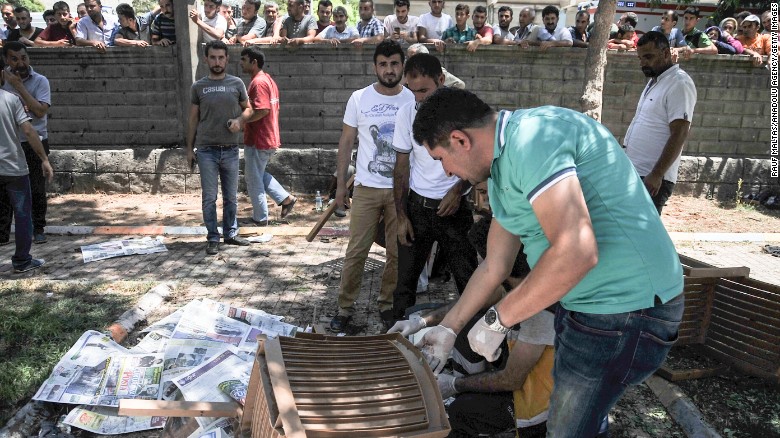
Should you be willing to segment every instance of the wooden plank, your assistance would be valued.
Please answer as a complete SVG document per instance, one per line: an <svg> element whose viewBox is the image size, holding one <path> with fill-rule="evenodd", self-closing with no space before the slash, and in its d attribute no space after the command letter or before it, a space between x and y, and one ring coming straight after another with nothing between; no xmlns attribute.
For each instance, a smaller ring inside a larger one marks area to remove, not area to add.
<svg viewBox="0 0 780 438"><path fill-rule="evenodd" d="M771 370L775 368L774 362L755 355L748 351L746 351L729 344L728 341L724 342L717 337L711 336L707 338L705 345L709 346L716 350L733 356L735 360L745 362L765 371Z"/></svg>
<svg viewBox="0 0 780 438"><path fill-rule="evenodd" d="M755 321L749 313L742 312L741 309L729 305L718 303L716 307L713 310L713 315L718 315L721 319L726 319L764 333L774 337L780 336L780 328L764 322Z"/></svg>
<svg viewBox="0 0 780 438"><path fill-rule="evenodd" d="M124 416L161 416L184 417L240 417L242 411L240 405L235 402L198 402L151 400L129 399L121 399L119 407L118 414Z"/></svg>
<svg viewBox="0 0 780 438"><path fill-rule="evenodd" d="M753 339L750 338L751 342L746 342L745 336L738 333L725 333L721 331L710 333L708 338L719 342L729 346L739 351L743 351L744 352L771 362L777 362L780 356L776 351L771 351L759 346L753 345Z"/></svg>
<svg viewBox="0 0 780 438"><path fill-rule="evenodd" d="M306 237L307 242L312 242L313 240L323 227L335 210L336 206L336 202L333 203L327 206L327 207ZM353 174L346 183L347 191L348 193L354 183L355 175Z"/></svg>
<svg viewBox="0 0 780 438"><path fill-rule="evenodd" d="M722 278L716 286L716 291L731 294L735 296L745 297L746 300L766 305L775 310L780 311L780 295L769 292L764 290L753 288L744 284L729 281Z"/></svg>
<svg viewBox="0 0 780 438"><path fill-rule="evenodd" d="M729 267L725 268L709 267L692 267L684 269L684 275L693 278L708 277L733 278L748 277L750 273L750 267Z"/></svg>
<svg viewBox="0 0 780 438"><path fill-rule="evenodd" d="M656 374L672 382L684 380L688 380L711 377L723 373L729 366L721 364L715 367L685 370L674 369L664 365L656 371Z"/></svg>
<svg viewBox="0 0 780 438"><path fill-rule="evenodd" d="M761 281L751 278L747 278L743 279L735 280L730 280L724 279L718 283L729 283L733 282L736 283L771 294L773 294L776 296L780 296L780 285L765 282Z"/></svg>
<svg viewBox="0 0 780 438"><path fill-rule="evenodd" d="M722 330L741 333L747 336L753 337L777 348L780 349L780 336L776 336L759 329L757 329L748 325L739 323L730 318L725 318L717 313L713 313L711 324L717 324Z"/></svg>
<svg viewBox="0 0 780 438"><path fill-rule="evenodd" d="M274 339L270 339L265 342L265 355L273 388L273 393L279 412L279 418L283 426L285 436L291 438L306 438L306 432L300 420L295 403L295 399L285 372L286 371L279 338Z"/></svg>
<svg viewBox="0 0 780 438"><path fill-rule="evenodd" d="M708 350L707 354L708 354L724 363L730 364L733 368L741 372L766 379L768 381L776 384L780 384L780 374L764 370L751 364L736 359L730 355L714 349L712 347L704 345Z"/></svg>
<svg viewBox="0 0 780 438"><path fill-rule="evenodd" d="M713 311L717 309L727 309L727 311L754 321L760 322L773 327L780 327L780 315L773 315L767 310L758 305L741 300L727 295L716 293L714 298Z"/></svg>

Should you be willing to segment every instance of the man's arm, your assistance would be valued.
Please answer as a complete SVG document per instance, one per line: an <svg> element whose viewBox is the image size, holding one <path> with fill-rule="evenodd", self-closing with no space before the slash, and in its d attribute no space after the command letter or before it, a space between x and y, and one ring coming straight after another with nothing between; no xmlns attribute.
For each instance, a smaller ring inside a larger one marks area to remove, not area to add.
<svg viewBox="0 0 780 438"><path fill-rule="evenodd" d="M46 115L50 106L49 104L38 101L35 97L32 96L24 86L21 79L17 75L12 73L7 68L5 76L6 83L9 83L14 88L21 98L24 104L30 112L38 118L41 118Z"/></svg>
<svg viewBox="0 0 780 438"><path fill-rule="evenodd" d="M538 43L539 48L543 51L553 47L572 47L574 41L570 40L553 40L551 41L543 41Z"/></svg>
<svg viewBox="0 0 780 438"><path fill-rule="evenodd" d="M45 151L44 147L39 138L37 133L28 120L20 125L20 128L27 138L28 142L33 150L42 162L42 168L44 176L47 181L51 182L53 178L53 171Z"/></svg>
<svg viewBox="0 0 780 438"><path fill-rule="evenodd" d="M192 163L194 158L194 144L196 136L197 128L199 120L199 105L195 104L192 104L190 110L188 121L188 126L186 142L187 146L187 157L188 163Z"/></svg>
<svg viewBox="0 0 780 438"><path fill-rule="evenodd" d="M414 239L414 234L412 225L408 217L406 207L408 199L410 172L410 154L396 151L396 161L393 173L393 190L396 214L397 219L396 223L398 239L400 244L409 247Z"/></svg>
<svg viewBox="0 0 780 438"><path fill-rule="evenodd" d="M352 149L358 134L357 128L344 124L342 126L342 134L340 138L337 159L337 187L335 200L337 208L342 210L349 206L349 200L347 196L347 189L346 184L348 177L348 170L351 159L351 155Z"/></svg>
<svg viewBox="0 0 780 438"><path fill-rule="evenodd" d="M718 54L717 46L711 43L709 46L697 48L693 49L693 53L700 54Z"/></svg>
<svg viewBox="0 0 780 438"><path fill-rule="evenodd" d="M745 47L742 54L747 55L751 57L751 60L754 66L760 66L763 62L763 56L761 55L757 52L753 50L746 48Z"/></svg>
<svg viewBox="0 0 780 438"><path fill-rule="evenodd" d="M671 131L670 136L665 145L660 156L653 169L644 179L644 183L651 196L655 196L660 188L665 173L681 153L690 128L690 121L681 119L678 119L671 122L669 125Z"/></svg>
<svg viewBox="0 0 780 438"><path fill-rule="evenodd" d="M457 212L460 207L463 194L471 187L471 183L466 180L461 179L454 185L450 189L441 201L437 210L437 215L441 217L449 216Z"/></svg>
<svg viewBox="0 0 780 438"><path fill-rule="evenodd" d="M305 37L289 39L288 44L298 45L310 43L314 42L316 34L316 29L309 29Z"/></svg>
<svg viewBox="0 0 780 438"><path fill-rule="evenodd" d="M225 31L224 29L215 28L209 25L202 20L199 13L196 9L190 10L190 19L200 28L207 34L216 39L221 39L224 37Z"/></svg>
<svg viewBox="0 0 780 438"><path fill-rule="evenodd" d="M536 364L541 357L546 347L545 345L530 344L522 341L516 341L511 351L505 367L497 371L487 372L457 378L454 383L455 389L459 392L472 392L485 393L514 391L522 387L530 371Z"/></svg>
<svg viewBox="0 0 780 438"><path fill-rule="evenodd" d="M239 102L242 109L242 113L237 117L228 121L228 128L231 133L236 133L242 130L247 122L252 118L254 111L250 104L248 100Z"/></svg>

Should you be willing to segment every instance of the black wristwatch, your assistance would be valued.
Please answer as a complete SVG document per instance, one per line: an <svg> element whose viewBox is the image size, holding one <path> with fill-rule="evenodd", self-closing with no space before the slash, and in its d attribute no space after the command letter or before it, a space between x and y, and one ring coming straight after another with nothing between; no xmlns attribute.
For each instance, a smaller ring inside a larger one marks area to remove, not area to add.
<svg viewBox="0 0 780 438"><path fill-rule="evenodd" d="M499 333L506 334L512 329L503 325L500 320L497 311L493 305L492 307L488 309L484 316L484 320L488 327L490 329Z"/></svg>

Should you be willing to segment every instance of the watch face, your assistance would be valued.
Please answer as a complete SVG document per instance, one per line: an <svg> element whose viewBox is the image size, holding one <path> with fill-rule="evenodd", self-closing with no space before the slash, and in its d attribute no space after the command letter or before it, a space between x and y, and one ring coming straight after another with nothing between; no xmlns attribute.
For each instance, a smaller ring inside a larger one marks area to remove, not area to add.
<svg viewBox="0 0 780 438"><path fill-rule="evenodd" d="M495 323L497 319L497 314L495 310L491 309L490 309L486 312L485 317L485 322L489 325L491 325Z"/></svg>

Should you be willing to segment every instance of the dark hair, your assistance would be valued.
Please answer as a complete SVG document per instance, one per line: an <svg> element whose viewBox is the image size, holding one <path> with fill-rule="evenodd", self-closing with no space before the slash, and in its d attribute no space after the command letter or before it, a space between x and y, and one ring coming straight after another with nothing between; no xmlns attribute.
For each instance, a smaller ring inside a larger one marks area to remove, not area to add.
<svg viewBox="0 0 780 438"><path fill-rule="evenodd" d="M633 25L631 26L636 27L638 23L638 15L632 12L627 12L625 15L627 23Z"/></svg>
<svg viewBox="0 0 780 438"><path fill-rule="evenodd" d="M226 44L222 41L220 40L213 40L206 43L204 51L205 56L208 57L209 51L210 49L219 50L224 50L227 56L228 52L228 48Z"/></svg>
<svg viewBox="0 0 780 438"><path fill-rule="evenodd" d="M44 11L42 16L44 20L45 21L49 16L53 16L55 15L54 10L50 9Z"/></svg>
<svg viewBox="0 0 780 438"><path fill-rule="evenodd" d="M394 3L394 7L402 7L407 6L405 7L410 8L410 1L408 0L395 0Z"/></svg>
<svg viewBox="0 0 780 438"><path fill-rule="evenodd" d="M441 63L437 57L433 55L422 53L417 53L409 58L406 62L404 68L404 76L423 76L432 78L436 80L439 78L442 73Z"/></svg>
<svg viewBox="0 0 780 438"><path fill-rule="evenodd" d="M671 19L672 21L676 23L679 19L679 15L676 11L672 10L668 10L664 12L664 15L668 15Z"/></svg>
<svg viewBox="0 0 780 438"><path fill-rule="evenodd" d="M392 55L399 54L401 59L402 64L405 60L405 55L403 50L399 44L394 41L390 40L384 40L376 46L373 56L373 61L376 65L377 57L380 55L390 58Z"/></svg>
<svg viewBox="0 0 780 438"><path fill-rule="evenodd" d="M372 0L359 0L358 4L359 3L371 3L372 9L374 6L374 1Z"/></svg>
<svg viewBox="0 0 780 438"><path fill-rule="evenodd" d="M501 6L498 10L498 12L499 14L505 11L509 11L511 16L513 15L513 11L511 7L507 6Z"/></svg>
<svg viewBox="0 0 780 438"><path fill-rule="evenodd" d="M437 146L449 147L448 135L454 130L483 127L492 122L491 117L496 113L493 109L474 94L468 91L454 88L441 87L425 100L419 108L413 124L414 139L421 144L427 144L429 148Z"/></svg>
<svg viewBox="0 0 780 438"><path fill-rule="evenodd" d="M2 53L4 58L8 56L8 52L11 51L17 52L22 51L27 52L26 46L22 43L18 41L6 41L2 48Z"/></svg>
<svg viewBox="0 0 780 438"><path fill-rule="evenodd" d="M332 0L320 0L318 3L318 9L320 6L327 7L332 7L333 5L331 1Z"/></svg>
<svg viewBox="0 0 780 438"><path fill-rule="evenodd" d="M749 11L742 11L742 12L735 14L734 17L735 18L738 20L743 20L748 16L753 14Z"/></svg>
<svg viewBox="0 0 780 438"><path fill-rule="evenodd" d="M458 11L466 10L465 11L467 15L470 14L470 9L468 5L463 3L458 3L460 4L457 4L455 9L456 13Z"/></svg>
<svg viewBox="0 0 780 438"><path fill-rule="evenodd" d="M643 46L651 42L656 49L665 50L663 49L670 50L669 42L666 36L661 32L655 31L651 31L646 33L640 37L637 43L637 47Z"/></svg>
<svg viewBox="0 0 780 438"><path fill-rule="evenodd" d="M557 17L559 17L559 9L556 7L551 5L547 5L542 11L542 17L543 17L549 14L553 14Z"/></svg>
<svg viewBox="0 0 780 438"><path fill-rule="evenodd" d="M24 12L27 12L29 16L30 12L29 9L26 7L22 6L18 6L14 9L14 13L17 14Z"/></svg>
<svg viewBox="0 0 780 438"><path fill-rule="evenodd" d="M205 1L203 2L208 1L213 3L218 7L222 5L222 0L204 0Z"/></svg>
<svg viewBox="0 0 780 438"><path fill-rule="evenodd" d="M249 3L253 5L255 9L255 13L257 13L260 9L262 5L262 4L261 0L246 0L245 3Z"/></svg>
<svg viewBox="0 0 780 438"><path fill-rule="evenodd" d="M58 1L53 4L52 9L55 13L59 10L64 10L70 13L69 6L65 1Z"/></svg>
<svg viewBox="0 0 780 438"><path fill-rule="evenodd" d="M689 6L691 7L686 8L683 14L689 14L693 15L698 18L700 15L700 13L699 8L693 6Z"/></svg>
<svg viewBox="0 0 780 438"><path fill-rule="evenodd" d="M590 13L586 10L579 10L575 16L575 19L580 16L584 15L588 17L588 21L590 18Z"/></svg>
<svg viewBox="0 0 780 438"><path fill-rule="evenodd" d="M135 12L131 5L124 3L122 3L116 6L115 11L117 16L123 16L129 19L135 19Z"/></svg>
<svg viewBox="0 0 780 438"><path fill-rule="evenodd" d="M480 5L475 7L473 13L483 13L487 14L487 10L485 6Z"/></svg>
<svg viewBox="0 0 780 438"><path fill-rule="evenodd" d="M256 61L258 68L261 69L263 68L265 61L265 56L261 49L257 46L252 45L245 48L241 50L241 56L247 56L250 61Z"/></svg>
<svg viewBox="0 0 780 438"><path fill-rule="evenodd" d="M618 29L618 34L621 35L625 35L625 34L630 32L634 32L635 30L633 26L629 24L625 24Z"/></svg>

